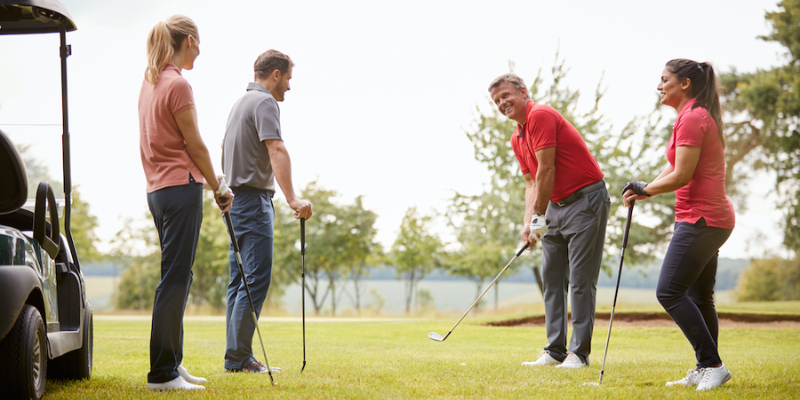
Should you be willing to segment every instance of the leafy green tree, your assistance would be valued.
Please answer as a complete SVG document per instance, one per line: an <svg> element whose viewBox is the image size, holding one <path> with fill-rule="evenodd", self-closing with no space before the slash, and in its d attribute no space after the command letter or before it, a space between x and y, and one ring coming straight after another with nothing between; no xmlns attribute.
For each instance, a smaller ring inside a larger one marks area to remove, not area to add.
<svg viewBox="0 0 800 400"><path fill-rule="evenodd" d="M301 192L301 196L313 203L314 215L306 224L306 289L313 302L315 314L320 314L325 303L330 296L331 311L334 316L341 299L344 288L339 286L345 278L362 279L368 267L368 260L373 261L372 254L379 254L379 245L375 240L376 230L374 226L377 215L373 212L364 208L361 196L357 197L353 204L338 205L335 200L338 196L337 192L322 188L316 181L312 181ZM287 254L294 253L281 261L297 274L293 275L292 281L297 282L300 277L300 264L299 223L295 220L289 220L291 214L287 213L287 217L281 223L281 230L296 232L286 236L287 240L280 245Z"/></svg>
<svg viewBox="0 0 800 400"><path fill-rule="evenodd" d="M785 259L777 257L751 260L750 266L740 275L735 292L738 301L766 301L789 300L800 300L800 252L798 252L793 259Z"/></svg>
<svg viewBox="0 0 800 400"><path fill-rule="evenodd" d="M427 274L442 264L443 244L437 235L429 233L433 217L420 215L415 207L411 207L407 211L402 221L398 235L391 248L387 261L395 266L399 279L405 279L405 297L406 313L410 314L413 299L419 282Z"/></svg>
<svg viewBox="0 0 800 400"><path fill-rule="evenodd" d="M122 228L111 241L112 249L109 256L114 262L122 266L123 271L117 289L115 299L117 309L133 309L141 311L152 309L155 290L160 280L160 260L161 256L157 233L152 224L152 218L149 212L139 218L126 218Z"/></svg>
<svg viewBox="0 0 800 400"><path fill-rule="evenodd" d="M785 0L778 3L779 11L766 13L766 21L772 25L772 33L760 38L769 41L776 41L787 48L787 64L775 68L744 73L733 70L720 76L721 89L725 108L729 115L725 133L727 138L726 159L728 166L727 186L730 194L737 195L740 191L733 183L745 181L753 168L777 171L776 189L779 195L780 206L786 217L784 225L784 245L793 250L800 250L800 168L800 132L798 128L800 109L800 0Z"/></svg>
<svg viewBox="0 0 800 400"><path fill-rule="evenodd" d="M215 310L225 309L226 301L227 287L230 280L229 265L229 255L230 237L225 223L210 191L203 191L203 220L200 232L193 268L193 279L190 291L190 303L197 307L207 304Z"/></svg>

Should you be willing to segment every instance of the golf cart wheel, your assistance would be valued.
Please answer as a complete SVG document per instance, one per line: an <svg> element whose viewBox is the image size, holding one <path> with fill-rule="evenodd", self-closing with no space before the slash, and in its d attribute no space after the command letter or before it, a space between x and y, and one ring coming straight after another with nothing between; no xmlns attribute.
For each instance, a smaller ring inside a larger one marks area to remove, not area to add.
<svg viewBox="0 0 800 400"><path fill-rule="evenodd" d="M87 306L84 313L83 343L82 347L51 360L48 373L52 377L66 379L74 379L81 380L90 378L92 373L93 343L93 317L91 308Z"/></svg>
<svg viewBox="0 0 800 400"><path fill-rule="evenodd" d="M15 324L9 333L0 343L0 384L4 389L4 394L8 398L41 399L44 394L47 368L47 342L44 324L39 311L31 305L25 305L22 310Z"/></svg>

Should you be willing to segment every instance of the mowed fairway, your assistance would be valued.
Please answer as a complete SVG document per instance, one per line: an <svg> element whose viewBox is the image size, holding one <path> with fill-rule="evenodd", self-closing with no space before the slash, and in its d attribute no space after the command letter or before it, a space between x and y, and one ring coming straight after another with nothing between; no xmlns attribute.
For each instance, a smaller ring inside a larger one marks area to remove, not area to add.
<svg viewBox="0 0 800 400"><path fill-rule="evenodd" d="M742 398L797 399L800 388L800 329L721 329L721 356L733 373L733 379L722 387L705 393L696 393L694 388L664 387L665 381L681 379L694 364L692 349L678 328L615 327L612 332L611 343L602 387L582 386L586 382L597 382L608 328L595 330L591 368L570 371L547 368L534 369L521 367L520 362L536 359L536 350L545 344L545 328L517 327L489 327L476 325L476 319L464 321L445 342L434 342L427 337L430 330L446 335L456 319L307 321L307 365L304 373L300 373L303 358L300 319L262 321L261 326L271 366L280 366L284 372L274 375L279 385L271 388L267 375L232 374L223 371L225 339L224 317L188 317L185 323L184 365L194 374L208 378L207 390L193 393L159 393L146 390L146 375L149 365L149 319L142 317L97 317L95 322L94 373L91 381L71 382L51 380L47 382L47 399L171 398L214 398L237 399L270 398L300 399L407 398L611 398L619 399ZM256 337L253 347L257 354L262 353Z"/></svg>

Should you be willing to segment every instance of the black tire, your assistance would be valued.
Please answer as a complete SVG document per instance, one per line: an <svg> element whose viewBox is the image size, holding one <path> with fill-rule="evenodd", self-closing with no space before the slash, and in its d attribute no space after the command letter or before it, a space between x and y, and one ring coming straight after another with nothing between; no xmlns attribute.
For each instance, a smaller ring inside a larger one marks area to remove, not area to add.
<svg viewBox="0 0 800 400"><path fill-rule="evenodd" d="M47 369L47 341L44 323L38 310L30 305L25 305L22 310L15 324L7 336L0 343L0 386L6 398L39 399L44 395Z"/></svg>
<svg viewBox="0 0 800 400"><path fill-rule="evenodd" d="M79 380L91 378L92 370L93 346L93 317L91 307L87 306L84 313L84 320L83 343L82 347L65 354L60 357L51 360L49 374L50 377L62 379L75 379Z"/></svg>

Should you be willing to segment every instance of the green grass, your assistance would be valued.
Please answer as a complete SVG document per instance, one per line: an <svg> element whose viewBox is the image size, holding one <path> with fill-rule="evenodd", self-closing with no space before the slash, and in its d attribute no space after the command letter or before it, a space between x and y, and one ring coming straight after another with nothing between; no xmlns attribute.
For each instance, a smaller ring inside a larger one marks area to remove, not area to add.
<svg viewBox="0 0 800 400"><path fill-rule="evenodd" d="M274 375L280 386L270 387L268 376L225 373L223 369L225 334L223 318L189 318L185 323L184 363L193 374L208 378L207 390L197 393L157 393L146 390L146 375L149 368L149 320L139 317L117 319L98 317L95 322L94 374L91 380L75 382L49 380L47 384L47 399L140 398L309 398L577 398L649 399L654 398L796 398L800 388L800 329L725 329L721 331L721 356L734 375L729 383L711 392L698 394L691 388L665 388L664 381L680 379L694 364L693 350L677 328L614 328L602 387L584 387L583 382L598 381L607 331L604 327L595 330L591 368L567 372L553 368L533 369L520 367L520 362L533 360L545 341L545 328L506 328L478 326L467 320L443 343L427 339L430 330L445 334L457 319L336 322L307 321L307 368L301 375L302 355L301 327L299 322L262 322L262 331L271 365L283 368L283 373ZM258 354L261 350L256 338L253 346Z"/></svg>

